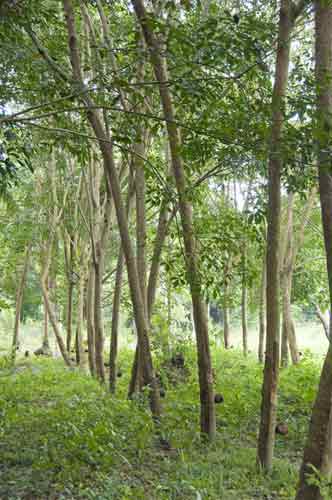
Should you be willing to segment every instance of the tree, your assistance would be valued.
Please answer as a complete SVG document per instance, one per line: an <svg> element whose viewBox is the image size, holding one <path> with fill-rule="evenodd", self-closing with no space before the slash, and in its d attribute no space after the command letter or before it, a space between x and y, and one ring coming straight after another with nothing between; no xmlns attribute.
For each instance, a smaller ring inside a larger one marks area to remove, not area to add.
<svg viewBox="0 0 332 500"><path fill-rule="evenodd" d="M272 109L268 169L269 178L268 190L269 194L267 236L267 252L266 263L267 267L266 310L266 350L264 370L264 378L262 390L261 416L258 443L257 458L260 465L265 469L269 470L272 465L275 435L279 365L279 350L280 338L279 326L280 319L279 302L280 242L281 187L282 155L282 133L285 109L285 96L287 87L291 39L291 35L296 19L301 12L305 2L300 1L296 6L291 0L281 0L276 61L275 78L272 99Z"/></svg>
<svg viewBox="0 0 332 500"><path fill-rule="evenodd" d="M318 150L317 155L319 182L319 190L326 256L327 271L329 287L330 308L332 308L332 170L331 162L332 96L331 74L332 70L332 7L330 2L325 0L315 0L315 49L317 92L317 127L316 134ZM322 498L318 486L309 482L309 476L317 471L330 478L332 471L332 435L331 431L332 415L332 344L330 344L322 369L318 391L312 412L307 441L304 452L303 460L300 472L300 479L296 496L296 500L318 500Z"/></svg>

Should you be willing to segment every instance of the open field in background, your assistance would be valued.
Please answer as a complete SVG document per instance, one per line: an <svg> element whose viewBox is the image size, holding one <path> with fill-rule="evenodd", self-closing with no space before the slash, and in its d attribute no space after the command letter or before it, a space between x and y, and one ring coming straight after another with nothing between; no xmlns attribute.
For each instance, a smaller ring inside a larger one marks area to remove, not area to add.
<svg viewBox="0 0 332 500"><path fill-rule="evenodd" d="M317 322L313 322L297 323L295 322L298 345L299 350L302 351L309 349L316 355L325 355L328 347L328 341L324 333L322 326ZM253 352L257 352L258 346L258 328L249 328L248 339L248 348ZM238 327L231 328L230 339L231 337L231 343L236 347L242 347L242 333L241 328L237 326Z"/></svg>
<svg viewBox="0 0 332 500"><path fill-rule="evenodd" d="M308 349L314 354L321 356L326 354L328 343L321 324L317 322L295 322L299 350L303 352L304 350ZM33 351L41 346L42 332L42 324L37 322L21 326L21 332L20 337L21 345L20 350L24 352L26 350ZM6 317L6 319L0 316L0 350L6 351L10 348L13 328L13 319ZM120 347L134 347L135 343L135 338L130 328L125 328L123 321L120 338ZM248 340L249 350L253 353L257 353L258 343L258 326L249 325ZM241 348L242 344L242 331L239 325L232 325L230 333L230 343L236 348ZM222 338L222 328L210 325L211 338L216 340L217 345L221 346ZM55 354L59 354L58 350L51 327L49 326L51 346ZM108 349L108 335L111 328L105 328L106 341L105 342L105 348Z"/></svg>

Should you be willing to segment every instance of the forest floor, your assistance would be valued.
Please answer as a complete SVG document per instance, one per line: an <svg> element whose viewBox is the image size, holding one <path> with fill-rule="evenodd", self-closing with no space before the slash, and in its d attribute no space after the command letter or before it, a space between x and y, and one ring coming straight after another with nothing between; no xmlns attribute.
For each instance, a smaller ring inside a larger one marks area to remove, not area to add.
<svg viewBox="0 0 332 500"><path fill-rule="evenodd" d="M132 352L122 352L120 363L122 375L118 380L118 394L114 398L92 378L75 370L66 369L59 359L20 359L15 368L7 368L4 358L0 359L0 498L8 500L29 499L168 500L172 499L215 500L293 499L311 408L317 387L320 361L306 352L299 365L282 370L279 402L278 421L287 423L289 431L287 436L277 435L274 468L270 475L264 475L256 468L256 445L259 415L262 368L253 356L245 360L240 352L213 350L213 358L216 375L216 391L223 394L224 403L217 405L217 440L212 444L201 442L199 434L199 412L195 352L192 347L183 348L186 370L180 375L166 363L155 361L162 376L166 394L163 400L164 416L158 429L153 428L146 400L127 401L125 396L130 374Z"/></svg>

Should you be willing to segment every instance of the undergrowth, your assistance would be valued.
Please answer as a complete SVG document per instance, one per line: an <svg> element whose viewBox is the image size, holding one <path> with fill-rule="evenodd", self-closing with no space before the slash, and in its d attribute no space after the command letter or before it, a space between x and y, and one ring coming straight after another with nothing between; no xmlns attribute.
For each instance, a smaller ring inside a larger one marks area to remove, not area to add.
<svg viewBox="0 0 332 500"><path fill-rule="evenodd" d="M123 376L119 378L117 396L113 397L92 378L75 370L70 372L59 360L45 360L21 361L14 369L0 364L0 499L81 499L115 500L222 499L226 500L281 499L293 499L310 414L319 376L319 365L310 355L306 354L300 365L284 369L281 374L278 420L288 424L289 434L276 437L276 457L273 470L269 475L262 474L256 467L256 446L259 414L262 368L253 357L244 358L240 352L216 350L213 355L216 378L216 391L223 394L224 403L216 405L218 438L213 444L202 442L199 435L199 410L195 350L185 347L186 380L171 381L167 377L167 365L162 360L156 361L165 386L164 416L157 430L153 427L146 400L127 401L125 397L129 379L132 352L122 352L120 363ZM170 443L169 448L160 446L163 441Z"/></svg>

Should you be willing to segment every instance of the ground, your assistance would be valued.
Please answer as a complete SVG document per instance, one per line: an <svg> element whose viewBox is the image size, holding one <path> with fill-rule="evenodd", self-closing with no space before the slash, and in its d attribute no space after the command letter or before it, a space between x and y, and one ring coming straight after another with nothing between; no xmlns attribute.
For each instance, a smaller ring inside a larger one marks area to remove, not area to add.
<svg viewBox="0 0 332 500"><path fill-rule="evenodd" d="M240 351L213 349L213 361L216 373L216 390L224 395L224 403L217 405L217 438L214 444L202 442L199 433L199 410L194 347L186 347L184 351L188 375L186 381L181 380L177 385L168 384L161 360L155 361L166 385L166 396L163 400L164 416L160 425L154 427L150 417L146 400L127 401L125 397L129 378L132 351L123 351L121 357L121 376L116 398L112 396L91 377L65 368L60 360L21 359L13 370L7 367L3 359L0 375L0 499L84 499L112 500L221 499L226 500L293 499L312 404L317 387L320 361L306 353L299 366L283 369L281 376L278 421L288 423L288 436L276 435L276 457L271 475L265 477L256 467L256 445L259 413L262 366L258 364L254 356L244 360Z"/></svg>

